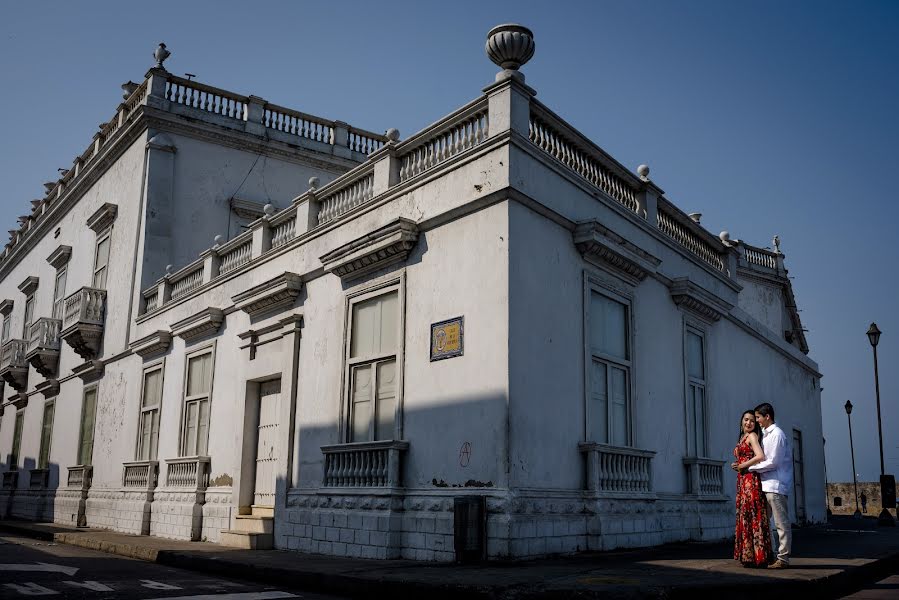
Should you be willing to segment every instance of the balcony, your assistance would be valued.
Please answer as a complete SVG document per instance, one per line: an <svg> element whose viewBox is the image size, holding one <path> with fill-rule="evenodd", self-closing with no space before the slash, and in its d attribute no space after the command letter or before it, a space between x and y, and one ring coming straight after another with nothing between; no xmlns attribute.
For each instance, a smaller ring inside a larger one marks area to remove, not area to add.
<svg viewBox="0 0 899 600"><path fill-rule="evenodd" d="M85 492L90 488L92 480L92 471L93 467L90 465L75 465L77 466L68 467L67 487Z"/></svg>
<svg viewBox="0 0 899 600"><path fill-rule="evenodd" d="M158 468L158 461L137 461L133 462L123 463L122 487L127 491L151 491L155 489L157 484Z"/></svg>
<svg viewBox="0 0 899 600"><path fill-rule="evenodd" d="M49 480L49 469L30 469L29 485L29 489L34 490L40 490L47 489Z"/></svg>
<svg viewBox="0 0 899 600"><path fill-rule="evenodd" d="M26 359L27 343L25 340L18 340L14 339L5 343L0 350L0 377L19 392L23 392L27 388L28 363Z"/></svg>
<svg viewBox="0 0 899 600"><path fill-rule="evenodd" d="M55 376L60 354L60 334L62 327L62 320L50 318L45 318L40 319L31 326L29 342L26 357L27 361L45 378L51 378Z"/></svg>
<svg viewBox="0 0 899 600"><path fill-rule="evenodd" d="M7 490L15 490L17 486L18 476L18 471L14 470L3 472L2 477L2 482L0 482L0 489Z"/></svg>
<svg viewBox="0 0 899 600"><path fill-rule="evenodd" d="M683 459L687 475L687 488L689 494L707 498L714 498L719 499L725 496L724 491L723 472L725 461L721 461L704 458L688 457Z"/></svg>
<svg viewBox="0 0 899 600"><path fill-rule="evenodd" d="M205 456L194 456L166 460L167 468L165 484L165 488L180 488L186 491L204 492L208 486L210 458Z"/></svg>
<svg viewBox="0 0 899 600"><path fill-rule="evenodd" d="M87 361L97 357L102 339L104 322L106 291L101 289L86 287L82 288L64 300L64 313L62 337L81 357Z"/></svg>
<svg viewBox="0 0 899 600"><path fill-rule="evenodd" d="M401 474L401 454L409 449L409 443L405 441L388 440L384 441L349 443L321 447L325 459L324 474L324 487L361 488L377 487L392 488L402 487Z"/></svg>
<svg viewBox="0 0 899 600"><path fill-rule="evenodd" d="M652 477L652 462L655 452L628 447L619 447L591 442L579 443L578 450L587 457L587 490L604 497L641 498L654 497Z"/></svg>

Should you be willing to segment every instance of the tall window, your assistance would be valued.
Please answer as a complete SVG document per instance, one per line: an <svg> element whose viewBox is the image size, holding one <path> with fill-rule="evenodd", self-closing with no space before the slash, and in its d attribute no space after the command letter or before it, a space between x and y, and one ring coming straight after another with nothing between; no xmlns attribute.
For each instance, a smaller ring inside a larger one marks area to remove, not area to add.
<svg viewBox="0 0 899 600"><path fill-rule="evenodd" d="M202 353L188 357L185 393L184 425L183 430L182 456L204 456L207 452L209 425L210 396L213 374L213 353L211 349Z"/></svg>
<svg viewBox="0 0 899 600"><path fill-rule="evenodd" d="M159 419L162 396L162 381L163 369L160 365L144 371L137 455L137 460L155 460L157 456L157 450L159 430Z"/></svg>
<svg viewBox="0 0 899 600"><path fill-rule="evenodd" d="M33 319L34 305L34 294L30 294L26 299L23 328L23 339L28 340L30 339L30 327Z"/></svg>
<svg viewBox="0 0 899 600"><path fill-rule="evenodd" d="M55 282L53 302L53 312L52 317L55 319L62 319L63 315L65 294L65 290L67 274L67 268L65 266L57 270Z"/></svg>
<svg viewBox="0 0 899 600"><path fill-rule="evenodd" d="M8 314L4 315L2 325L2 339L0 339L0 342L4 343L9 340L10 334L10 322L11 316Z"/></svg>
<svg viewBox="0 0 899 600"><path fill-rule="evenodd" d="M110 231L108 230L98 236L95 255L93 283L93 287L103 289L105 289L106 285L107 274L110 248Z"/></svg>
<svg viewBox="0 0 899 600"><path fill-rule="evenodd" d="M400 335L399 289L373 296L369 295L353 301L350 308L350 347L346 373L349 384L349 442L395 439L397 431L398 382L397 359Z"/></svg>
<svg viewBox="0 0 899 600"><path fill-rule="evenodd" d="M82 409L78 453L78 465L90 465L92 460L97 394L97 388L92 388L84 391Z"/></svg>
<svg viewBox="0 0 899 600"><path fill-rule="evenodd" d="M686 405L687 419L688 456L707 457L705 417L706 411L706 385L705 350L705 339L699 331L688 328L685 337L685 346L687 381L687 401Z"/></svg>
<svg viewBox="0 0 899 600"><path fill-rule="evenodd" d="M44 407L41 436L40 450L38 464L38 469L49 469L49 463L50 451L55 409L55 401L45 403Z"/></svg>
<svg viewBox="0 0 899 600"><path fill-rule="evenodd" d="M24 410L19 410L16 414L14 425L14 429L12 449L9 459L9 470L14 470L18 469L18 465L20 452L22 434L24 418Z"/></svg>
<svg viewBox="0 0 899 600"><path fill-rule="evenodd" d="M589 349L591 360L589 377L590 389L587 411L588 425L588 436L591 441L625 447L629 442L629 411L631 356L629 337L629 306L592 288L590 292L589 321Z"/></svg>

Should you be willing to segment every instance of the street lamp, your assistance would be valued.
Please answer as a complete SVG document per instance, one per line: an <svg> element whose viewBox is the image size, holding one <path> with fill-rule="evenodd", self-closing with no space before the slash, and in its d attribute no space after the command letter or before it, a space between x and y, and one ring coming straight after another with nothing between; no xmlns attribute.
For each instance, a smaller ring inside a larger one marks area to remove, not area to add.
<svg viewBox="0 0 899 600"><path fill-rule="evenodd" d="M848 399L844 406L847 416L849 427L850 444L852 463L852 467L854 487L855 497L856 509L853 515L856 518L861 518L861 513L859 509L859 499L857 485L857 476L855 468L854 453L854 449L851 425L851 414L853 406L851 402Z"/></svg>
<svg viewBox="0 0 899 600"><path fill-rule="evenodd" d="M881 334L876 324L872 322L867 333L868 338L873 350L874 360L875 382L880 452L880 465L881 469L880 480L882 510L878 519L878 525L895 526L895 522L887 507L895 506L895 480L893 476L885 474L883 451L879 383L877 348Z"/></svg>

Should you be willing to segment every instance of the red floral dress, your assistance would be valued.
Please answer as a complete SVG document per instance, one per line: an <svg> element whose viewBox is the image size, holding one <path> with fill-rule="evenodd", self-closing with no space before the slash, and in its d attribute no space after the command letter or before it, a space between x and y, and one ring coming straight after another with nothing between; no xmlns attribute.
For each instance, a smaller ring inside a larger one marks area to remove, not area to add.
<svg viewBox="0 0 899 600"><path fill-rule="evenodd" d="M766 566L771 556L771 547L768 517L766 511L766 501L762 491L760 477L756 472L737 473L736 506L736 518L734 559L748 566ZM753 458L754 453L748 439L743 438L734 450L734 455L738 464Z"/></svg>

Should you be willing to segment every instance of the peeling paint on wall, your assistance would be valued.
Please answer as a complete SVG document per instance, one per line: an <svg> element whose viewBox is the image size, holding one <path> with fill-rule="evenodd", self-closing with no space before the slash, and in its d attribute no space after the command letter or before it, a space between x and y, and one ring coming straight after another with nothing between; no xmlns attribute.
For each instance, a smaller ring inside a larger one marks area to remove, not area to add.
<svg viewBox="0 0 899 600"><path fill-rule="evenodd" d="M228 474L224 473L211 479L209 483L209 487L225 487L233 485L233 478Z"/></svg>

